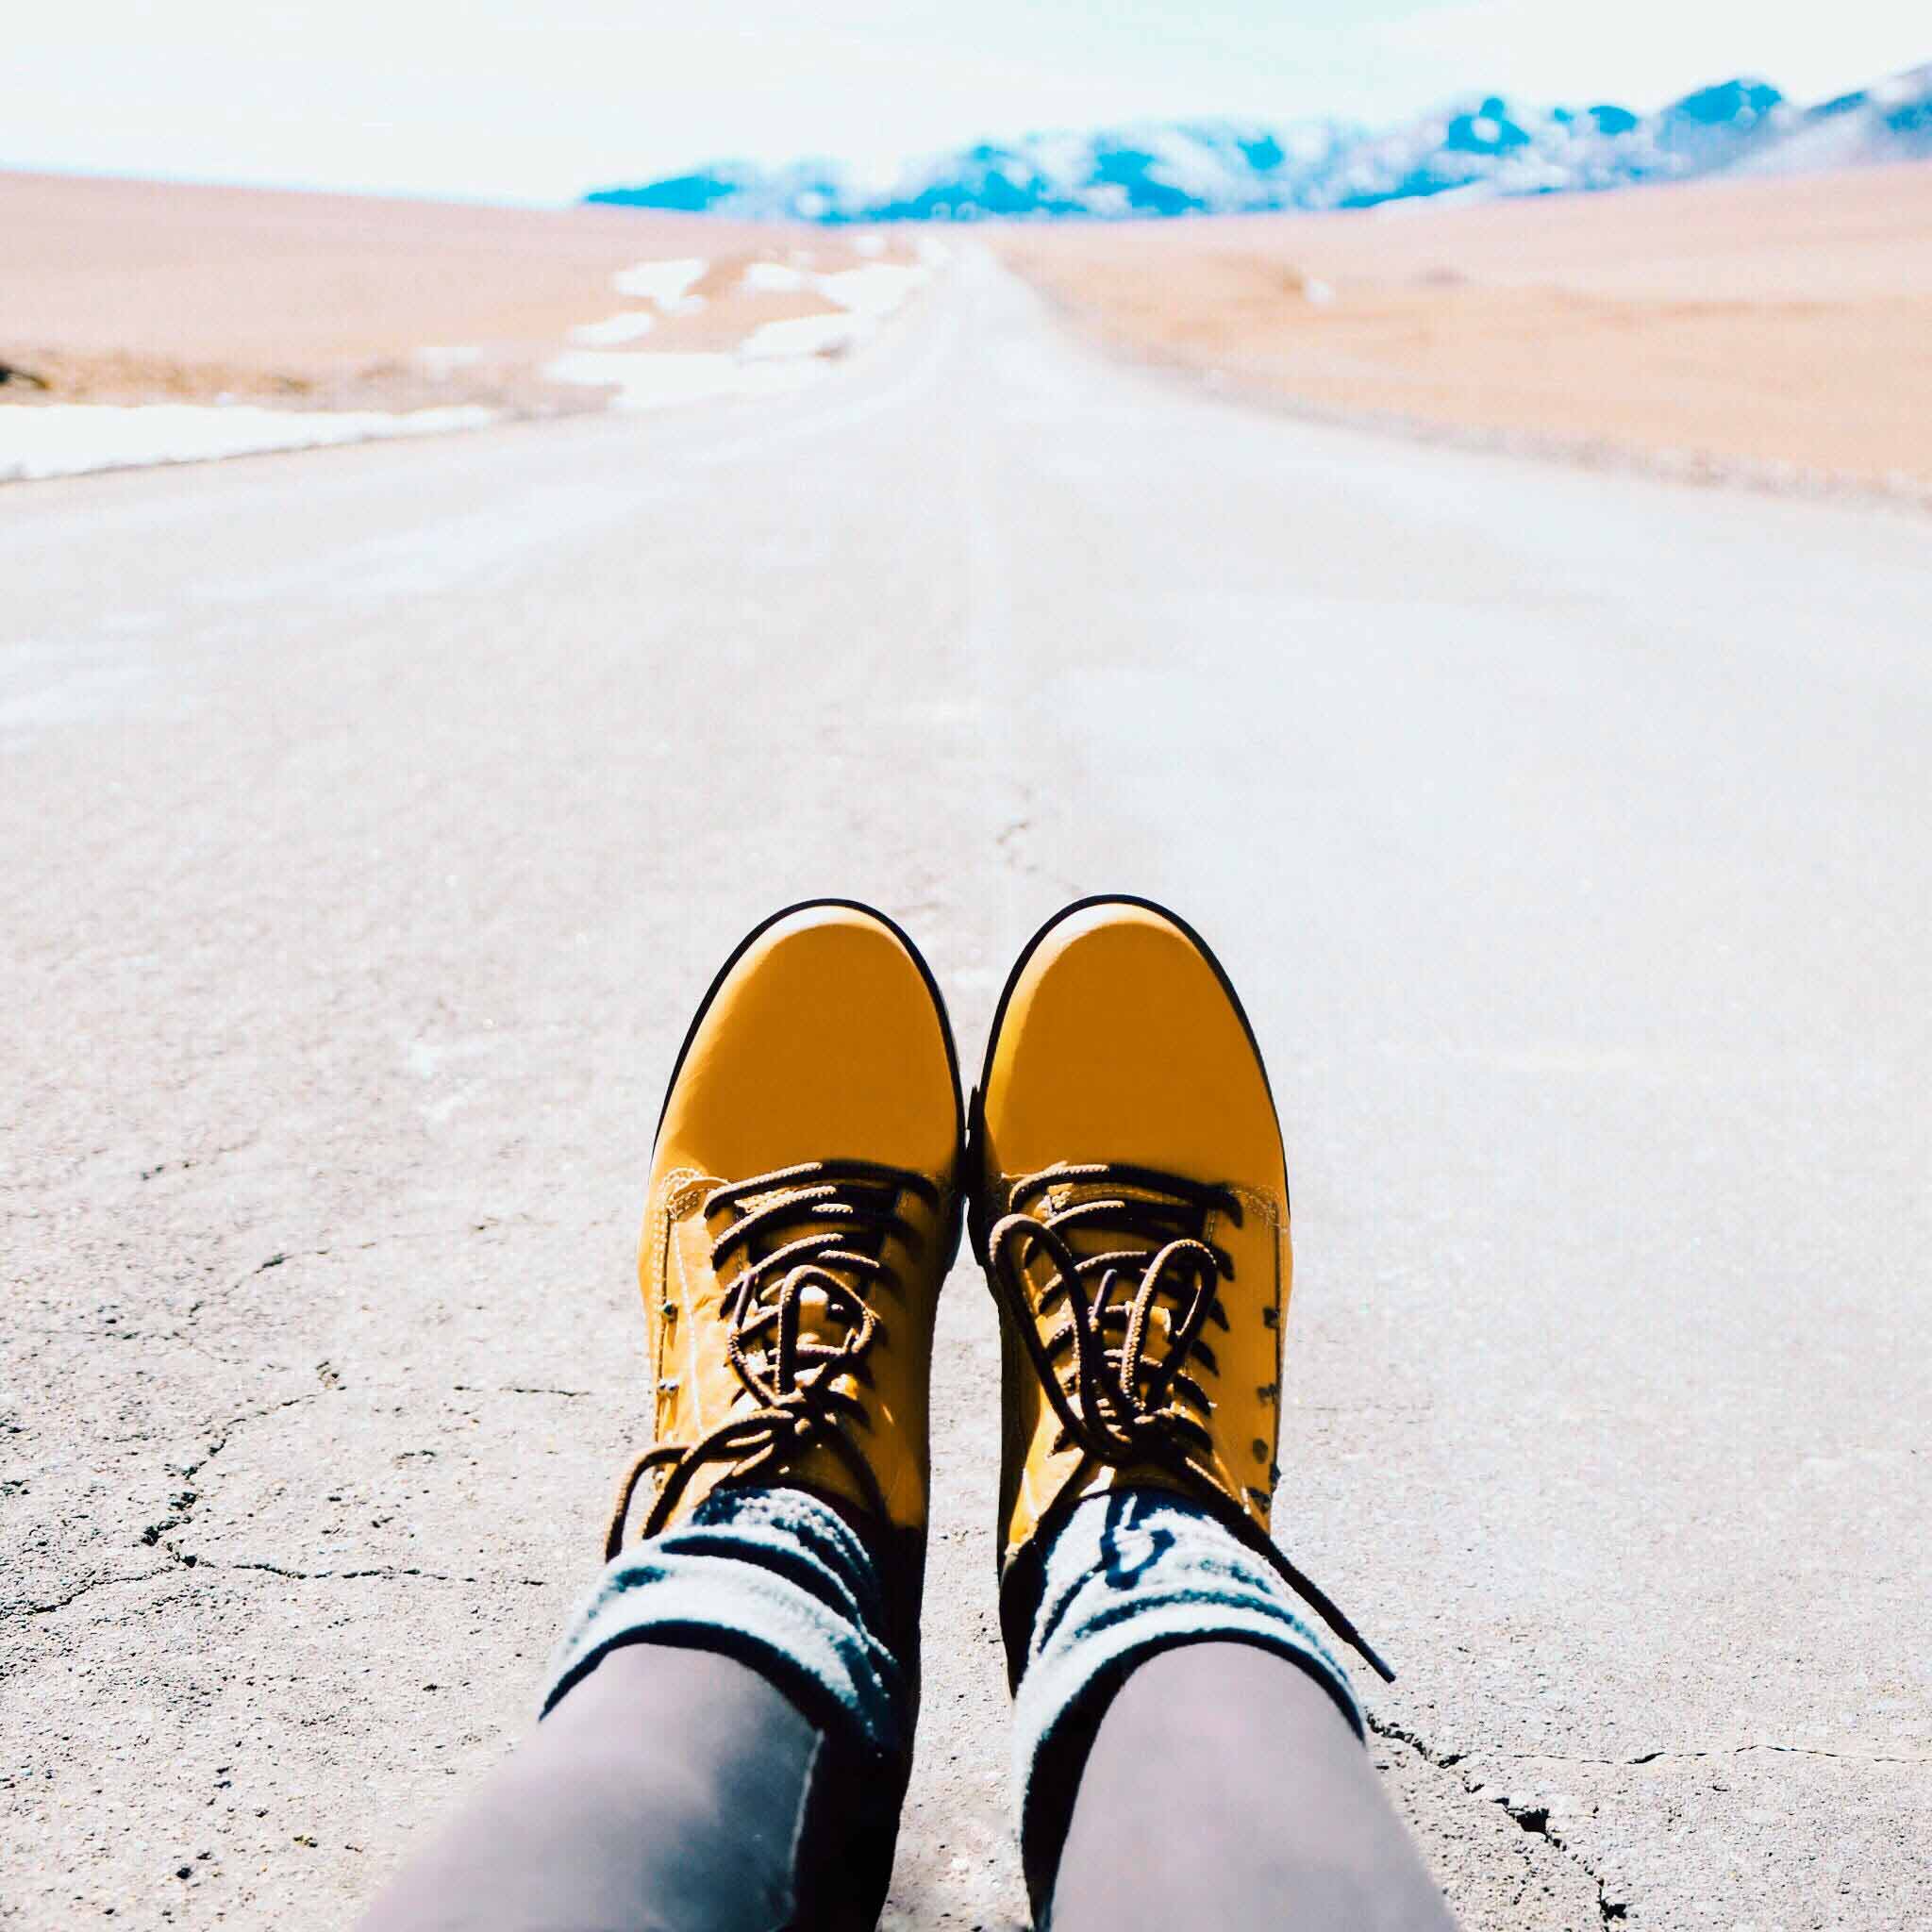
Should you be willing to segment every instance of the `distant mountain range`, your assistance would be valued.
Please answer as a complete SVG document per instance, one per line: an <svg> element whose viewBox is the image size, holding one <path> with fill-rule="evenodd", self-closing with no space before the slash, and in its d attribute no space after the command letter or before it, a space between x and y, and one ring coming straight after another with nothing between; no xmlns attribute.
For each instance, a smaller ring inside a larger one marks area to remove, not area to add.
<svg viewBox="0 0 1932 1932"><path fill-rule="evenodd" d="M1761 79L1738 78L1705 88L1645 116L1612 104L1536 108L1497 96L1474 95L1394 127L1377 130L1328 118L1273 125L1210 121L1143 125L1082 134L1032 135L1008 143L987 142L906 163L884 182L823 159L773 168L726 161L638 186L597 190L588 201L642 208L834 224L991 219L1118 218L1283 209L1346 209L1413 197L1517 195L1599 190L1726 172L1792 172L1932 156L1932 64L1818 106L1799 107Z"/></svg>

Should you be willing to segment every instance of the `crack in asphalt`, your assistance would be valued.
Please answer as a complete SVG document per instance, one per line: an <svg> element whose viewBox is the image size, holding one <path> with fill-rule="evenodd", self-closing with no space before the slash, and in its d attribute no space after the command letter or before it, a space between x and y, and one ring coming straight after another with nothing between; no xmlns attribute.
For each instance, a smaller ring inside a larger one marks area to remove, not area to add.
<svg viewBox="0 0 1932 1932"><path fill-rule="evenodd" d="M1595 1889L1600 1920L1604 1924L1620 1924L1628 1917L1629 1901L1611 1897L1605 1879L1583 1854L1553 1828L1548 1807L1507 1796L1495 1799L1525 1834L1541 1839L1573 1861ZM1469 1761L1470 1754L1442 1750L1430 1744L1410 1727L1394 1720L1368 1713L1368 1728L1379 1738L1403 1744L1434 1768L1454 1775L1469 1796L1488 1799L1493 1797L1483 1784L1474 1783L1456 1769Z"/></svg>
<svg viewBox="0 0 1932 1932"><path fill-rule="evenodd" d="M238 1429L287 1409L318 1399L319 1391L285 1398L259 1409L246 1411L217 1426L213 1441L197 1459L177 1470L183 1488L170 1503L175 1514L147 1527L140 1540L148 1546L159 1543L170 1557L187 1567L194 1567L198 1558L180 1551L175 1542L164 1541L169 1532L188 1527L202 1493L192 1486L201 1472L221 1454Z"/></svg>
<svg viewBox="0 0 1932 1932"><path fill-rule="evenodd" d="M432 1572L414 1566L380 1565L317 1571L299 1570L262 1560L218 1562L199 1558L197 1567L218 1571L260 1573L290 1580L313 1581L373 1579L396 1581L414 1580L471 1585L487 1584L544 1589L551 1587L546 1580L525 1577L490 1577Z"/></svg>
<svg viewBox="0 0 1932 1932"><path fill-rule="evenodd" d="M587 1398L596 1391L588 1390L541 1385L501 1385L493 1387L458 1384L452 1386L453 1392L497 1393L519 1395L545 1395L570 1399Z"/></svg>
<svg viewBox="0 0 1932 1932"><path fill-rule="evenodd" d="M378 1578L393 1580L412 1579L474 1585L488 1582L540 1588L549 1587L542 1578L493 1578L432 1572L410 1566L385 1565L315 1571L296 1570L266 1561L222 1561L181 1548L177 1533L189 1527L204 1493L195 1480L225 1449L238 1430L294 1407L317 1401L326 1391L319 1389L238 1414L217 1424L207 1446L197 1457L173 1471L182 1486L170 1500L174 1513L147 1526L139 1540L144 1546L158 1547L169 1561L161 1566L131 1574L94 1577L56 1598L41 1602L19 1600L0 1605L0 1618L30 1618L54 1614L96 1591L159 1579L182 1570L255 1571L296 1580ZM452 1385L456 1392L494 1393L581 1399L594 1391L547 1385ZM277 1253L250 1272L257 1274L282 1263L289 1256Z"/></svg>
<svg viewBox="0 0 1932 1932"><path fill-rule="evenodd" d="M533 1216L519 1214L463 1224L460 1227L400 1230L358 1241L334 1243L310 1249L277 1250L233 1280L227 1293L258 1275L292 1261L373 1251L394 1243L434 1240L456 1240L467 1235L483 1234L503 1226L552 1228L556 1224ZM204 1295L191 1304L183 1319L192 1323L211 1299Z"/></svg>
<svg viewBox="0 0 1932 1932"><path fill-rule="evenodd" d="M376 1565L316 1571L298 1570L264 1560L221 1561L169 1548L170 1563L131 1574L96 1577L52 1601L8 1605L0 1614L8 1617L30 1618L53 1614L101 1590L163 1579L190 1570L225 1573L252 1572L297 1581L363 1580L411 1581L550 1589L548 1580L519 1576L500 1577L431 1572L415 1566Z"/></svg>
<svg viewBox="0 0 1932 1932"><path fill-rule="evenodd" d="M1891 1765L1932 1765L1932 1754L1875 1754L1768 1740L1752 1740L1732 1745L1703 1747L1660 1748L1624 1757L1615 1757L1525 1752L1491 1754L1513 1761L1595 1765L1613 1768L1637 1768L1658 1762L1690 1761L1739 1756L1756 1752L1814 1757L1851 1762Z"/></svg>
<svg viewBox="0 0 1932 1932"><path fill-rule="evenodd" d="M177 1570L197 1568L203 1559L180 1550L167 1533L187 1527L202 1494L193 1485L198 1475L225 1447L238 1429L295 1406L317 1399L318 1391L295 1396L236 1416L217 1426L212 1440L198 1457L174 1471L183 1486L170 1501L175 1513L147 1526L139 1541L147 1547L158 1545L170 1562L157 1568L131 1574L98 1577L79 1585L62 1596L43 1602L17 1602L0 1607L0 1615L35 1617L52 1614L99 1590L158 1579Z"/></svg>
<svg viewBox="0 0 1932 1932"><path fill-rule="evenodd" d="M0 1613L11 1617L37 1617L52 1614L100 1590L154 1580L173 1574L175 1566L171 1563L131 1574L102 1576L80 1585L61 1597L42 1603L25 1602L7 1606Z"/></svg>
<svg viewBox="0 0 1932 1932"><path fill-rule="evenodd" d="M371 1578L392 1580L415 1579L473 1585L487 1581L541 1588L548 1587L542 1580L523 1577L495 1579L432 1572L413 1566L377 1565L314 1571L298 1570L265 1560L225 1561L182 1549L176 1540L162 1541L165 1531L186 1528L202 1493L187 1487L175 1501L180 1514L160 1524L150 1526L142 1540L149 1544L158 1542L179 1568L234 1572L252 1571L302 1581ZM180 1471L185 1485L192 1482L227 1445L233 1435L241 1428L295 1407L320 1400L325 1389L290 1397L241 1415L220 1425L214 1439L200 1458ZM477 1391L575 1395L588 1391L544 1389Z"/></svg>

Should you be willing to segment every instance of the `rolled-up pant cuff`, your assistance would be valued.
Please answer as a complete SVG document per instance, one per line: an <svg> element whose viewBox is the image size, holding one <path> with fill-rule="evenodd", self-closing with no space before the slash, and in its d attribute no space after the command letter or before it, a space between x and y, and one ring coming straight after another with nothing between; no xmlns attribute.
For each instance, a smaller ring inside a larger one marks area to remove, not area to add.
<svg viewBox="0 0 1932 1932"><path fill-rule="evenodd" d="M839 1511L807 1491L784 1486L714 1490L677 1528L629 1547L608 1563L568 1624L547 1669L541 1708L545 1714L613 1648L641 1641L706 1649L732 1656L767 1675L812 1719L863 1758L901 1767L908 1761L916 1691L914 1660L891 1641L903 1622L889 1600L888 1563Z"/></svg>
<svg viewBox="0 0 1932 1932"><path fill-rule="evenodd" d="M1149 1489L1112 1491L1077 1504L1044 1548L1035 1580L1038 1595L1017 1660L1015 1765L1024 1861L1037 1901L1050 1885L1081 1766L1106 1703L1129 1671L1161 1650L1204 1641L1243 1642L1273 1651L1317 1678L1360 1738L1365 1721L1346 1673L1276 1568L1218 1518L1195 1503L1170 1491Z"/></svg>

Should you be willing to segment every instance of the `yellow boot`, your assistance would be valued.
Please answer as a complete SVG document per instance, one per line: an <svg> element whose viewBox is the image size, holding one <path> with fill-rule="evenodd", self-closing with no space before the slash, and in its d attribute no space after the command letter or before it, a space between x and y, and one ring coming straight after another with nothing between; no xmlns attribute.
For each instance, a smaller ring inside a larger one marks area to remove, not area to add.
<svg viewBox="0 0 1932 1932"><path fill-rule="evenodd" d="M1168 1487L1202 1504L1260 1551L1379 1671L1384 1669L1338 1610L1275 1551L1268 1536L1277 1467L1282 1335L1291 1284L1289 1191L1280 1128L1261 1057L1246 1016L1219 962L1183 921L1147 901L1103 897L1069 906L1034 937L1011 973L996 1014L974 1107L974 1242L1001 1308L1004 1361L1000 1570L1008 1581L1079 1500L1125 1485Z"/></svg>
<svg viewBox="0 0 1932 1932"><path fill-rule="evenodd" d="M639 1266L656 1391L656 1441L626 1476L609 1532L608 1553L617 1554L642 1488L654 1488L640 1531L649 1537L681 1521L720 1483L785 1481L915 1538L927 1523L929 1371L937 1295L958 1243L961 1100L951 1031L931 973L906 935L879 913L849 902L819 901L790 908L755 929L723 968L691 1025L670 1084L652 1158Z"/></svg>

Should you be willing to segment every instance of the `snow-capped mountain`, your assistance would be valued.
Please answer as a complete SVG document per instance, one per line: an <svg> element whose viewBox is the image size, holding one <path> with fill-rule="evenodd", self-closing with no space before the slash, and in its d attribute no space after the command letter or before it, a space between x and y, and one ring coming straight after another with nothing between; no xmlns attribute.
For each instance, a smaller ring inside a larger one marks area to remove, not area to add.
<svg viewBox="0 0 1932 1932"><path fill-rule="evenodd" d="M1817 172L1836 167L1912 159L1932 156L1932 63L1813 108L1780 139L1744 158L1739 165L1752 172Z"/></svg>
<svg viewBox="0 0 1932 1932"><path fill-rule="evenodd" d="M1270 125L1208 121L1136 125L1081 134L1031 135L1008 143L985 142L906 163L883 182L824 159L774 168L727 161L635 187L600 190L588 200L638 207L827 223L1176 215L1185 213L1359 208L1391 200L1444 194L1504 195L1588 191L1728 171L1800 170L1932 155L1932 65L1814 108L1799 108L1761 79L1739 78L1700 90L1648 116L1612 104L1536 108L1497 96L1472 95L1397 126L1377 130L1329 119Z"/></svg>

